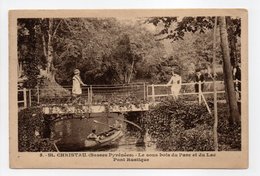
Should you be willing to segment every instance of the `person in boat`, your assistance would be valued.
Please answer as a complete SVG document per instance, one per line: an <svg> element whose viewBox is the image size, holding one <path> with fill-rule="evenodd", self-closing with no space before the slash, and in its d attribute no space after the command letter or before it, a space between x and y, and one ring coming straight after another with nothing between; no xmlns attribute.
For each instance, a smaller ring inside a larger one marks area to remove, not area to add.
<svg viewBox="0 0 260 176"><path fill-rule="evenodd" d="M116 119L114 125L113 123L113 128L120 130L122 128L122 124L117 120Z"/></svg>
<svg viewBox="0 0 260 176"><path fill-rule="evenodd" d="M96 133L96 130L95 129L91 131L93 132L91 133L87 136L87 139L92 140L99 141L99 137Z"/></svg>
<svg viewBox="0 0 260 176"><path fill-rule="evenodd" d="M166 84L169 86L171 86L171 93L174 98L178 98L179 93L181 88L181 85L182 81L181 76L180 76L174 72L174 69L172 69L172 76L168 83Z"/></svg>
<svg viewBox="0 0 260 176"><path fill-rule="evenodd" d="M118 120L115 120L115 122L111 127L110 125L110 129L108 132L107 130L106 137L111 135L115 133L115 130L119 131L120 130L121 130L123 126L122 125Z"/></svg>
<svg viewBox="0 0 260 176"><path fill-rule="evenodd" d="M81 86L88 86L84 83L83 82L80 76L80 72L79 69L75 69L74 72L73 80L72 91L72 95L75 99L74 102L75 102L80 99L80 97L82 94L82 90Z"/></svg>

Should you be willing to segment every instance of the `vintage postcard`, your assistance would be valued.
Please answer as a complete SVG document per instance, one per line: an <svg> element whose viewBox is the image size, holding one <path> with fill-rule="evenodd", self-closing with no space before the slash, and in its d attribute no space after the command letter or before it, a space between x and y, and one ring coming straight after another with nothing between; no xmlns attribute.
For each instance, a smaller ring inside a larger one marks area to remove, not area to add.
<svg viewBox="0 0 260 176"><path fill-rule="evenodd" d="M150 10L13 10L9 12L10 110L10 168L17 168L248 168L248 163L248 26L247 11L243 9L190 9L168 10L164 9Z"/></svg>

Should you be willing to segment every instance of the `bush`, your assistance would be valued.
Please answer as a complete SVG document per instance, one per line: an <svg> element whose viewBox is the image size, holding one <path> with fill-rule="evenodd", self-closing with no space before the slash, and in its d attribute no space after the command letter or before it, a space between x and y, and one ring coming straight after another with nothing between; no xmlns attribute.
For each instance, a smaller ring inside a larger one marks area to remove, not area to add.
<svg viewBox="0 0 260 176"><path fill-rule="evenodd" d="M205 105L198 105L198 103L188 103L180 99L176 101L171 98L164 101L156 106L149 112L145 113L144 118L142 118L143 122L151 135L156 141L157 148L164 151L210 151L214 150L213 128L214 120L212 116L208 112ZM218 130L219 142L219 146L220 150L239 150L241 147L240 125L236 125L232 127L228 124L226 119L228 114L226 105L218 108L222 109L219 113L219 125Z"/></svg>
<svg viewBox="0 0 260 176"><path fill-rule="evenodd" d="M236 123L231 125L229 124L227 119L229 114L228 109L225 105L226 104L221 104L219 105L218 106L219 119L218 128L218 137L219 149L222 150L241 150L241 123Z"/></svg>
<svg viewBox="0 0 260 176"><path fill-rule="evenodd" d="M55 151L54 145L50 143L49 139L47 139L43 140L43 138L46 134L46 121L45 121L40 109L38 108L30 108L22 110L18 113L18 148L19 152L32 152L49 151L47 152ZM39 132L41 136L35 136L35 132L36 128Z"/></svg>

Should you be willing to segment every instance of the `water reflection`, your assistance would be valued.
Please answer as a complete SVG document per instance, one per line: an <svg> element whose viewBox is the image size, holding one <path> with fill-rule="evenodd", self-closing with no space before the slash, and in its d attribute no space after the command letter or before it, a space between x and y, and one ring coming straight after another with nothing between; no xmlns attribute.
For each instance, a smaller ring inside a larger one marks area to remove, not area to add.
<svg viewBox="0 0 260 176"><path fill-rule="evenodd" d="M109 126L104 125L93 122L95 120L109 125L113 125L118 118L122 119L125 117L122 115L113 114L109 114L102 113L104 114L92 114L89 118L81 119L71 119L59 121L54 123L52 131L53 137L57 138L61 138L61 141L57 144L61 152L62 151L85 151L84 146L84 142L93 129L96 129L97 134L105 132L109 130ZM94 151L120 151L124 152L129 151L155 151L155 145L149 145L149 147L146 145L136 145L139 138L134 135L131 131L127 131L127 124L122 121L119 122L122 123L122 129L124 132L124 136L120 139L119 144L115 146L111 146L104 148L94 149ZM136 131L139 133L139 130Z"/></svg>

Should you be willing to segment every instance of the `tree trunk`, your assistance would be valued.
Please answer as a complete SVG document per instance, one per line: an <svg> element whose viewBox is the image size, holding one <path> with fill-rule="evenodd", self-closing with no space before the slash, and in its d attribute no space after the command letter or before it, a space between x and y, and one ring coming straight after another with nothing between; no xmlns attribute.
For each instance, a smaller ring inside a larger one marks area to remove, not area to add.
<svg viewBox="0 0 260 176"><path fill-rule="evenodd" d="M42 40L43 46L43 52L44 56L46 59L47 63L46 68L46 72L43 76L47 78L50 82L56 82L55 79L55 75L53 65L53 48L52 44L53 45L52 41L53 37L52 35L53 31L53 19L48 19L48 30L43 30L41 29Z"/></svg>
<svg viewBox="0 0 260 176"><path fill-rule="evenodd" d="M216 80L216 76L215 78L216 72L216 43L216 39L217 23L217 17L215 17L214 29L213 34L213 59L212 63L213 71L213 81L214 97L214 124L213 129L214 141L214 145L215 151L218 151L218 134L217 130L218 126L218 118L217 101L217 97Z"/></svg>
<svg viewBox="0 0 260 176"><path fill-rule="evenodd" d="M49 41L48 44L48 48L47 63L47 69L46 67L47 75L47 79L48 79L52 82L56 82L55 79L55 70L53 66L53 49L51 41Z"/></svg>
<svg viewBox="0 0 260 176"><path fill-rule="evenodd" d="M46 67L47 74L47 78L52 82L56 82L55 79L55 77L53 65L53 48L52 43L53 35L52 37L53 33L53 19L49 19L49 25L48 34L47 53L47 69Z"/></svg>
<svg viewBox="0 0 260 176"><path fill-rule="evenodd" d="M127 69L124 74L124 84L127 83Z"/></svg>
<svg viewBox="0 0 260 176"><path fill-rule="evenodd" d="M135 64L134 58L131 65L130 74L129 72L128 82L127 83L129 84L131 80L134 68L134 62Z"/></svg>
<svg viewBox="0 0 260 176"><path fill-rule="evenodd" d="M235 92L233 79L232 76L232 69L230 59L230 55L228 41L227 34L227 30L225 17L219 17L220 34L221 42L221 47L223 55L223 69L225 76L226 82L225 80L227 90L228 100L229 103L230 115L229 121L232 125L234 122L239 122L240 120L240 116L238 108L237 103Z"/></svg>
<svg viewBox="0 0 260 176"><path fill-rule="evenodd" d="M58 96L64 96L69 95L69 91L65 89L60 85L56 82L55 77L55 69L53 65L54 52L53 45L53 35L55 34L60 23L58 25L54 30L54 19L49 18L47 22L48 24L48 29L46 30L41 30L42 36L43 48L43 52L47 62L47 64L45 72L43 76L46 77L42 86L41 95L41 97Z"/></svg>

